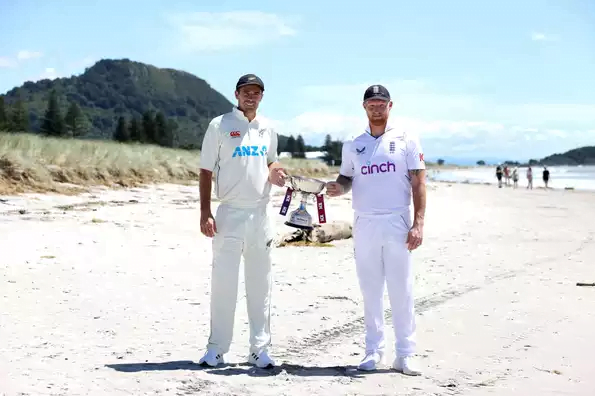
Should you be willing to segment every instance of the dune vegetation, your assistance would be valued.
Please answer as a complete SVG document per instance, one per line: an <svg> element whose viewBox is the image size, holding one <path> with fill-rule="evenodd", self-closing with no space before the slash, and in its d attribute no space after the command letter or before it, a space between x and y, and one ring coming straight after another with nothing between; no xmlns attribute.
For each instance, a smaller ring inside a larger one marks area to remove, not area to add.
<svg viewBox="0 0 595 396"><path fill-rule="evenodd" d="M0 133L0 195L30 192L78 193L92 186L129 187L145 184L164 183L186 184L198 181L200 151L179 149L147 144L131 143L123 143L107 140L97 140L54 138L25 133ZM334 171L322 162L302 159L281 160L295 173L313 176L327 176Z"/></svg>

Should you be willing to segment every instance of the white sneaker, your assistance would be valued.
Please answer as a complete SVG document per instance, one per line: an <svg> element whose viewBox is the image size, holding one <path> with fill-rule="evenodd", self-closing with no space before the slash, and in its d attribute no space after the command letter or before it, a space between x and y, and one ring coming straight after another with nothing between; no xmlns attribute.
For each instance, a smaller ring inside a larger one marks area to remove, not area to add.
<svg viewBox="0 0 595 396"><path fill-rule="evenodd" d="M383 354L380 352L372 352L367 354L358 366L358 370L367 371L371 371L376 370L378 364L382 363L383 358Z"/></svg>
<svg viewBox="0 0 595 396"><path fill-rule="evenodd" d="M401 358L396 358L393 364L393 368L398 371L406 375L413 376L417 376L421 375L421 371L417 368L416 368L414 363L412 357L399 357Z"/></svg>
<svg viewBox="0 0 595 396"><path fill-rule="evenodd" d="M267 351L262 351L258 354L251 352L249 355L248 362L255 365L260 368L271 368L275 366L274 360L269 356Z"/></svg>
<svg viewBox="0 0 595 396"><path fill-rule="evenodd" d="M214 350L207 350L207 351L204 355L199 361L199 365L204 366L216 367L220 364L224 363L224 359L222 354Z"/></svg>

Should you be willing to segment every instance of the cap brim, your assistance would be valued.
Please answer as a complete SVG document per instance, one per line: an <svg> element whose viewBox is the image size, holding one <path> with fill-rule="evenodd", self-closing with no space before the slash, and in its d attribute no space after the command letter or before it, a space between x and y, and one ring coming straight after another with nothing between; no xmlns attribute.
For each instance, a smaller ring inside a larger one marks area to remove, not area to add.
<svg viewBox="0 0 595 396"><path fill-rule="evenodd" d="M382 100L387 102L391 100L391 99L381 95L377 95L375 96L374 96L364 99L364 102L366 102L370 100Z"/></svg>
<svg viewBox="0 0 595 396"><path fill-rule="evenodd" d="M242 87L252 85L257 86L263 91L264 91L264 87L261 84L253 82L247 82L249 83L240 84L236 86L236 90Z"/></svg>

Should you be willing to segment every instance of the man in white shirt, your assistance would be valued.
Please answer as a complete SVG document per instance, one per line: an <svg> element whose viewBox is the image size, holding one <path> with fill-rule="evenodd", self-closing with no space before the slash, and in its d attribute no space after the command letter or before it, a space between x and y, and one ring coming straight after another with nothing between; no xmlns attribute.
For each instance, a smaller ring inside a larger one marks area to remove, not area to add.
<svg viewBox="0 0 595 396"><path fill-rule="evenodd" d="M380 85L374 85L365 90L363 106L368 116L369 124L365 132L343 143L340 173L336 181L326 184L329 197L338 196L352 190L354 217L354 248L357 274L363 298L366 342L365 356L358 366L359 370L374 370L383 359L385 346L383 296L386 281L392 313L396 344L396 356L392 368L407 375L420 375L420 371L414 367L412 360L415 350L415 321L413 291L414 278L411 260L411 251L419 247L422 242L426 201L425 170L422 147L417 136L397 129L388 123L392 103L388 90ZM411 199L415 213L411 216Z"/></svg>
<svg viewBox="0 0 595 396"><path fill-rule="evenodd" d="M242 255L244 263L247 309L250 325L250 346L248 362L262 368L272 368L275 364L268 351L271 341L270 329L271 271L271 255L273 232L268 206L272 184L283 187L285 174L277 158L277 134L263 118L256 113L264 91L264 84L260 78L250 73L240 78L236 85L235 96L239 103L232 111L215 118L210 122L202 144L199 185L201 213L200 227L203 235L213 238L212 247L213 252L211 281L210 334L205 355L200 359L199 364L214 367L224 362L224 356L229 350L232 339L237 296L239 268ZM214 217L211 211L211 194L213 174L215 178L215 193L220 202Z"/></svg>

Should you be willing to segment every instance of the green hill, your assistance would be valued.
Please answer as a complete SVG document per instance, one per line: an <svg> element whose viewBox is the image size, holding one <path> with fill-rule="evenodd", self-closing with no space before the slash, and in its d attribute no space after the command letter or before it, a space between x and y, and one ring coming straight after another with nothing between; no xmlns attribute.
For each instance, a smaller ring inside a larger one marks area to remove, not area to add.
<svg viewBox="0 0 595 396"><path fill-rule="evenodd" d="M144 115L148 112L163 114L173 135L171 144L175 147L200 148L208 124L211 119L232 109L233 104L220 93L212 88L205 80L186 72L174 69L160 68L126 59L116 60L104 59L99 61L80 75L66 78L28 82L4 94L7 107L16 103L19 98L23 101L28 115L28 129L32 132L40 133L51 92L55 91L62 117L66 116L68 110L74 103L79 107L84 117L82 138L103 139L112 139L121 116L129 124L133 119L142 125ZM283 147L287 138L282 135L278 146Z"/></svg>
<svg viewBox="0 0 595 396"><path fill-rule="evenodd" d="M595 165L595 146L586 146L570 150L564 153L556 153L541 159L542 160L533 160L529 161L529 164L539 164L551 166L578 165Z"/></svg>

